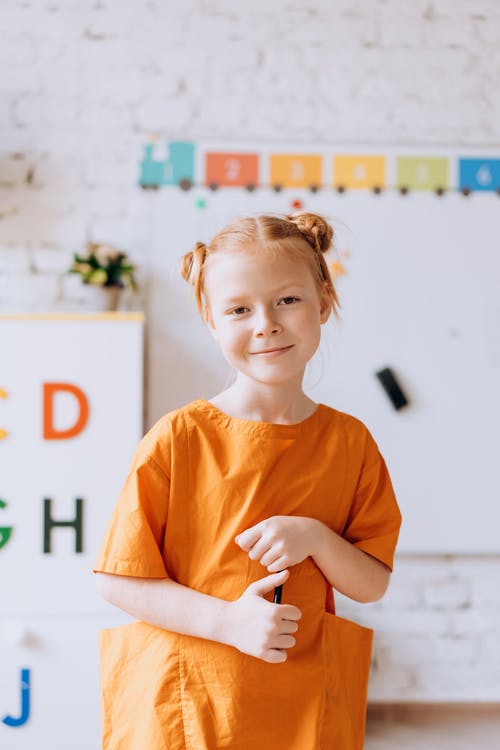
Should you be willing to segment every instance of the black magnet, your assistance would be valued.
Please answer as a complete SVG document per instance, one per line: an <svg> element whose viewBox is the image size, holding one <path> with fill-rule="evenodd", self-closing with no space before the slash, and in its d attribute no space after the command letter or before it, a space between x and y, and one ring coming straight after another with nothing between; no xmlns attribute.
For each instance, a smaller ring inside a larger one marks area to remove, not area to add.
<svg viewBox="0 0 500 750"><path fill-rule="evenodd" d="M386 368L376 372L376 375L383 387L396 410L400 409L408 404L408 400L399 385L394 374L390 368Z"/></svg>

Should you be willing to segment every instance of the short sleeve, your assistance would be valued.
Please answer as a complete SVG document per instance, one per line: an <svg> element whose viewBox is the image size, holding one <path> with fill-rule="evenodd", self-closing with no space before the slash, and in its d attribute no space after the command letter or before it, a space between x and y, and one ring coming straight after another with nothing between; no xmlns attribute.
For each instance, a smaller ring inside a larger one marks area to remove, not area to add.
<svg viewBox="0 0 500 750"><path fill-rule="evenodd" d="M354 496L342 536L355 546L386 564L392 572L394 556L402 520L402 516L397 502L389 473L385 462L370 432L366 429L366 437L362 463Z"/></svg>
<svg viewBox="0 0 500 750"><path fill-rule="evenodd" d="M92 572L106 572L120 575L157 578L167 578L168 574L162 553L162 549L167 519L170 486L168 452L169 444L158 422L139 444L134 455L128 475L120 492L105 533Z"/></svg>

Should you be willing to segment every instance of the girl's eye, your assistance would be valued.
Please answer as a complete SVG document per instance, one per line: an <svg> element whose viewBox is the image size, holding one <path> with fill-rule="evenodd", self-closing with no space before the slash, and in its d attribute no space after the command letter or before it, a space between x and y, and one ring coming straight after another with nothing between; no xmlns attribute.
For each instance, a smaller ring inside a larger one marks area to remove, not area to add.
<svg viewBox="0 0 500 750"><path fill-rule="evenodd" d="M230 315L235 316L240 316L248 312L249 308L243 306L235 308L230 311ZM300 300L300 298L292 296L281 298L280 303L283 302L287 305L293 304L295 302Z"/></svg>
<svg viewBox="0 0 500 750"><path fill-rule="evenodd" d="M239 315L246 311L249 308L243 307L238 307L240 308L236 308L231 311L231 314L238 315Z"/></svg>

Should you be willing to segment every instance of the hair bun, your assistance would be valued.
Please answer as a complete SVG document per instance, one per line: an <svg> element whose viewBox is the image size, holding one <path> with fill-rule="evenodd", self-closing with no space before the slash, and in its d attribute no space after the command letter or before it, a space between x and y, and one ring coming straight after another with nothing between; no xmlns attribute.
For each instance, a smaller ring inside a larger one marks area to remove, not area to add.
<svg viewBox="0 0 500 750"><path fill-rule="evenodd" d="M180 265L180 269L181 275L184 280L188 282L190 281L191 272L193 263L193 252L189 251L182 256Z"/></svg>
<svg viewBox="0 0 500 750"><path fill-rule="evenodd" d="M184 254L181 259L180 270L182 278L193 285L196 274L201 268L205 259L207 251L206 245L201 242L196 242L194 249Z"/></svg>
<svg viewBox="0 0 500 750"><path fill-rule="evenodd" d="M321 253L325 253L330 249L334 234L333 229L323 217L313 213L301 212L288 215L287 219L292 222L303 235L310 245L317 251Z"/></svg>

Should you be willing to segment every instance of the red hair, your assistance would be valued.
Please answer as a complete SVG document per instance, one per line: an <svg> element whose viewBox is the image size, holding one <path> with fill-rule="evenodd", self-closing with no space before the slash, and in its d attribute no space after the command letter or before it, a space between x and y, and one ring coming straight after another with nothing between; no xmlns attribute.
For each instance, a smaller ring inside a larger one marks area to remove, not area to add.
<svg viewBox="0 0 500 750"><path fill-rule="evenodd" d="M181 260L181 276L194 288L196 301L200 315L204 318L204 282L206 262L211 255L218 252L242 251L251 246L257 245L265 251L293 253L296 257L304 259L308 263L318 289L326 288L330 300L332 312L337 316L340 303L324 255L331 247L334 234L333 229L323 217L312 213L301 212L283 216L264 215L240 218L230 223L215 235L208 245L198 241L192 250L184 254Z"/></svg>

